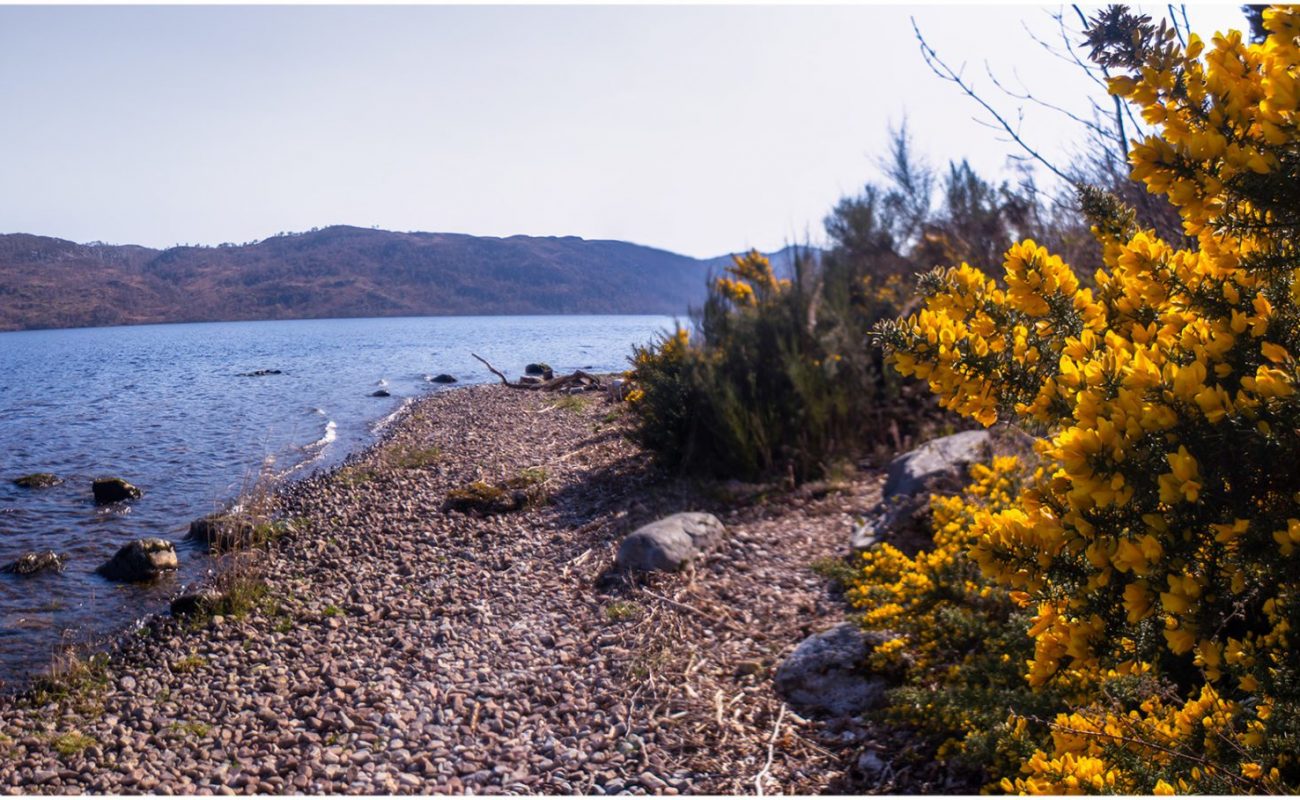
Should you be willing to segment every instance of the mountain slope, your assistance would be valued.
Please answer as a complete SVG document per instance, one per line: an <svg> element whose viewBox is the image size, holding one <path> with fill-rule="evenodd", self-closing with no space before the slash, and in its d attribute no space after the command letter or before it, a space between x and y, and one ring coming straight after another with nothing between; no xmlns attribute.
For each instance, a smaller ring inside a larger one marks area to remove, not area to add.
<svg viewBox="0 0 1300 800"><path fill-rule="evenodd" d="M192 321L463 314L633 313L679 314L703 300L708 274L718 271L721 259L700 260L626 242L585 240L575 237L484 237L439 233L402 233L337 225L303 234L282 235L244 246L176 247L161 251L135 246L84 244L27 234L0 235L0 330Z"/></svg>

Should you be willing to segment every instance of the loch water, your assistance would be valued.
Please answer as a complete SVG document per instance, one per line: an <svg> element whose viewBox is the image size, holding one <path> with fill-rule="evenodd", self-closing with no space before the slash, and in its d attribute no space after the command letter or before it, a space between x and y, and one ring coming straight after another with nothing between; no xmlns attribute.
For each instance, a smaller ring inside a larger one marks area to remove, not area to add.
<svg viewBox="0 0 1300 800"><path fill-rule="evenodd" d="M370 444L408 401L429 392L448 390L428 380L441 372L457 376L460 385L497 381L471 354L476 352L510 375L519 375L528 362L546 361L558 372L626 370L631 349L673 326L673 319L657 316L520 316L512 317L438 317L181 324L0 333L0 566L29 551L52 550L68 558L64 572L23 576L0 573L0 691L21 686L29 676L44 670L61 644L94 642L162 609L183 586L200 580L213 565L201 549L183 541L191 520L223 507L266 472L286 481L339 463L347 454ZM149 535L176 541L182 569L152 585L112 584L94 573L122 544ZM141 500L96 508L90 482L100 476L120 476L144 490ZM32 472L53 472L65 481L47 489L18 488L11 480Z"/></svg>

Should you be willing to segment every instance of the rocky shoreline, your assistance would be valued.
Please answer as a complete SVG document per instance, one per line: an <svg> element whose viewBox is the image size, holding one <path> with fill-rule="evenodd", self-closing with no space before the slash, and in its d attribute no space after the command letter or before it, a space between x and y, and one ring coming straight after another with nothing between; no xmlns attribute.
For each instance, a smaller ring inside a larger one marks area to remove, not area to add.
<svg viewBox="0 0 1300 800"><path fill-rule="evenodd" d="M375 445L333 471L286 486L276 498L287 532L253 555L261 585L238 614L182 618L159 617L123 639L109 659L77 663L61 681L0 701L0 788L8 792L253 793L686 793L815 792L844 786L846 760L870 746L866 730L848 722L827 728L787 709L773 691L772 671L800 640L843 619L844 606L810 565L842 554L851 519L879 498L879 477L867 474L832 491L754 498L661 475L628 437L617 405L596 396L557 397L493 385L442 392L416 400ZM712 553L682 572L631 576L612 570L619 543L632 529L678 511L711 511L723 520L728 533ZM443 510L448 494L471 484L524 480L539 499L488 517Z"/></svg>

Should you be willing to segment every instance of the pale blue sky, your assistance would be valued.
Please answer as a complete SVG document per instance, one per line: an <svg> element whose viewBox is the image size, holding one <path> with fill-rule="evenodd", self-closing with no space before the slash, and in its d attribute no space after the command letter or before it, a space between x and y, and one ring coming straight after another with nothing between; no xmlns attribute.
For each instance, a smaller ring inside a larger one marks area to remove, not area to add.
<svg viewBox="0 0 1300 800"><path fill-rule="evenodd" d="M979 109L924 67L909 24L912 15L944 57L980 78L985 58L1008 76L1014 64L1030 89L1076 107L1088 86L1074 70L1043 52L1022 30L1022 21L1045 35L1054 30L1044 6L926 6L844 7L445 7L0 7L0 230L154 246L246 240L336 223L487 235L533 234L625 239L702 257L822 236L821 219L837 199L875 176L888 124L908 116L919 148L936 161L966 157L987 173L1001 170L1011 147L972 120ZM1027 119L1025 134L1054 156L1063 159L1078 131L1045 111ZM1236 5L1190 6L1193 27L1202 32L1242 24Z"/></svg>

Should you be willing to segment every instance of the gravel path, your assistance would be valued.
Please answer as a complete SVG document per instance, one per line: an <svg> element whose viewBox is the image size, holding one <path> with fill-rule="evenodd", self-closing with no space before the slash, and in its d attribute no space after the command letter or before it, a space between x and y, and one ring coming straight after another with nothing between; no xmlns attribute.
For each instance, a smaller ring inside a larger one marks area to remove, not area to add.
<svg viewBox="0 0 1300 800"><path fill-rule="evenodd" d="M301 528L256 556L270 590L251 614L195 624L160 618L125 638L107 665L81 671L65 690L0 699L0 789L10 792L249 793L739 793L818 792L837 785L849 748L860 747L863 732L826 731L783 708L771 690L771 670L802 636L838 621L844 606L809 567L814 560L843 552L849 516L878 497L878 481L868 475L837 493L742 501L658 474L601 399L572 401L495 386L441 392L417 402L384 442L335 472L294 485L282 500ZM719 552L692 572L634 580L608 573L619 538L640 524L678 510L708 510L721 515L731 534ZM501 481L521 477L540 482L548 501L518 512L482 518L440 511L448 491L476 480Z"/></svg>

